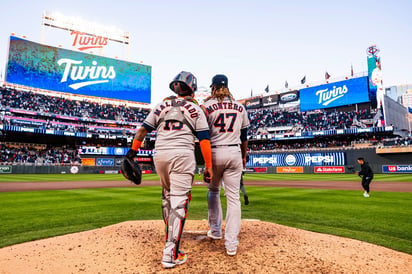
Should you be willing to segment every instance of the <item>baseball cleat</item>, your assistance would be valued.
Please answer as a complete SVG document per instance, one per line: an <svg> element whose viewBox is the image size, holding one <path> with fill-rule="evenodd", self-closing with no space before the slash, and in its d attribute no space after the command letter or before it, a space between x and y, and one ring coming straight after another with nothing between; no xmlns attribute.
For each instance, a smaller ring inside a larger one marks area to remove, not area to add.
<svg viewBox="0 0 412 274"><path fill-rule="evenodd" d="M244 201L245 205L248 205L249 204L249 200L247 195L244 196Z"/></svg>
<svg viewBox="0 0 412 274"><path fill-rule="evenodd" d="M212 239L217 240L222 239L222 236L215 236L213 235L211 230L210 229L207 233L207 237L211 238Z"/></svg>
<svg viewBox="0 0 412 274"><path fill-rule="evenodd" d="M227 254L227 255L231 256L235 256L237 252L237 251L236 247L235 249L228 249L226 250Z"/></svg>
<svg viewBox="0 0 412 274"><path fill-rule="evenodd" d="M162 261L162 264L164 268L172 268L176 266L176 265L180 265L186 262L187 260L187 256L184 252L180 251L179 252L177 259L175 259L171 261Z"/></svg>

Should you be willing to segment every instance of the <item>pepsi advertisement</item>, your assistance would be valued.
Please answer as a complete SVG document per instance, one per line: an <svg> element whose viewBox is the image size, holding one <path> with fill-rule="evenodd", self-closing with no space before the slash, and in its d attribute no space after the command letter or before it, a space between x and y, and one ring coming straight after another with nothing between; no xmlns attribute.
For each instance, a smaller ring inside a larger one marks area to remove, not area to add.
<svg viewBox="0 0 412 274"><path fill-rule="evenodd" d="M366 76L348 80L307 88L300 90L300 111L306 111L329 108L343 106L347 105L367 102L369 101L368 78Z"/></svg>
<svg viewBox="0 0 412 274"><path fill-rule="evenodd" d="M344 152L327 152L323 153L303 153L281 154L253 154L249 155L249 160L246 165L249 167L266 167L289 166L341 166L346 165L346 156Z"/></svg>
<svg viewBox="0 0 412 274"><path fill-rule="evenodd" d="M11 36L10 41L6 77L6 82L45 90L55 91L81 95L130 101L145 103L151 103L151 66L139 64L58 48L37 43Z"/></svg>
<svg viewBox="0 0 412 274"><path fill-rule="evenodd" d="M261 108L262 106L261 102L261 98L253 98L255 99L247 100L245 103L245 105L246 109L250 109Z"/></svg>

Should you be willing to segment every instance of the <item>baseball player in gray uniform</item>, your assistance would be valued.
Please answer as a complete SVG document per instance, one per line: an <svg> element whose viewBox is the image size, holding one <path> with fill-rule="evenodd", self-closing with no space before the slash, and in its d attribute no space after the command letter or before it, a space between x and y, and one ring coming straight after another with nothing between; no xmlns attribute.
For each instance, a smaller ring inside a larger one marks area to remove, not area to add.
<svg viewBox="0 0 412 274"><path fill-rule="evenodd" d="M220 198L220 189L222 181L224 181L224 190L226 195L227 203L226 224L224 236L225 236L225 245L227 254L232 256L236 255L238 244L238 235L240 231L241 219L241 207L239 195L242 171L245 167L246 163L247 139L247 129L249 125L249 119L245 108L239 103L235 101L228 89L228 78L224 75L218 74L213 77L211 87L212 90L210 98L204 102L203 107L209 124L212 149L213 173L213 178L211 182L208 186L208 220L210 229L206 235L213 239L222 239L222 210Z"/></svg>
<svg viewBox="0 0 412 274"><path fill-rule="evenodd" d="M180 243L191 197L191 191L196 165L194 150L196 137L198 138L206 166L204 176L205 181L211 181L213 174L208 122L202 109L192 97L197 88L196 77L189 72L181 71L170 84L170 88L179 96L169 97L155 106L149 114L136 134L130 153L129 157L134 158L146 134L157 129L157 136L154 153L154 163L162 185L162 205L163 219L165 223L166 243L163 252L162 264L166 269L185 263L188 257L180 248Z"/></svg>

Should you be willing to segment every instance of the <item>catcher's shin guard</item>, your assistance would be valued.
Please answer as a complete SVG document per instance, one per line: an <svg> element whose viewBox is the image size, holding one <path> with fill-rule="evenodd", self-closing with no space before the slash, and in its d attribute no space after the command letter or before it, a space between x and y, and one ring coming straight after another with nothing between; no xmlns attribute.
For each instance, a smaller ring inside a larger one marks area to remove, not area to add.
<svg viewBox="0 0 412 274"><path fill-rule="evenodd" d="M169 217L169 213L171 208L170 203L170 197L169 192L164 189L163 188L162 195L162 214L163 220L166 225L167 222Z"/></svg>
<svg viewBox="0 0 412 274"><path fill-rule="evenodd" d="M191 193L189 192L184 195L174 196L170 196L171 199L178 199L176 208L170 208L168 216L165 227L166 229L166 246L165 250L167 254L173 255L174 259L176 259L178 255L180 242L183 231L184 226L191 198ZM164 218L168 213L163 213Z"/></svg>

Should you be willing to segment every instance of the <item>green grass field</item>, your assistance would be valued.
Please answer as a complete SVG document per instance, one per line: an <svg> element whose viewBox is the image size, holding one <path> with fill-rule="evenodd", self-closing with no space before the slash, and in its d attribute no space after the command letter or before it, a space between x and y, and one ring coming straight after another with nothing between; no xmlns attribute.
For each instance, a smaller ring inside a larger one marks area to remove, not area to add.
<svg viewBox="0 0 412 274"><path fill-rule="evenodd" d="M357 239L412 254L412 193L388 192L374 192L370 199L363 198L359 191L246 186L251 202L249 206L242 205L242 218L256 219L308 230ZM142 220L161 219L160 202L161 187L157 186L144 186L133 187L19 192L0 192L0 247L37 239L92 229L131 220ZM0 175L0 182L21 181L33 181L112 180L124 180L120 175L73 175L69 174L55 175ZM244 180L287 180L304 180L337 180L359 180L352 174L335 176L315 175L310 176L304 175L295 176L274 174L265 176L248 174ZM207 189L203 186L193 186L193 197L187 219L207 219ZM398 181L412 183L412 175L378 175L374 179L382 181ZM144 176L144 180L158 180L156 175Z"/></svg>
<svg viewBox="0 0 412 274"><path fill-rule="evenodd" d="M124 177L120 174L0 174L0 182L48 182L71 181L91 181L95 180L104 181L111 181L124 180ZM270 181L279 180L302 181L360 181L359 177L358 177L353 174L263 174L248 174L243 175L245 180L253 180ZM375 174L373 181L383 181L408 182L412 182L412 174ZM159 179L158 174L143 174L143 180L154 181L152 180L158 181ZM200 176L196 174L196 180L201 180Z"/></svg>

